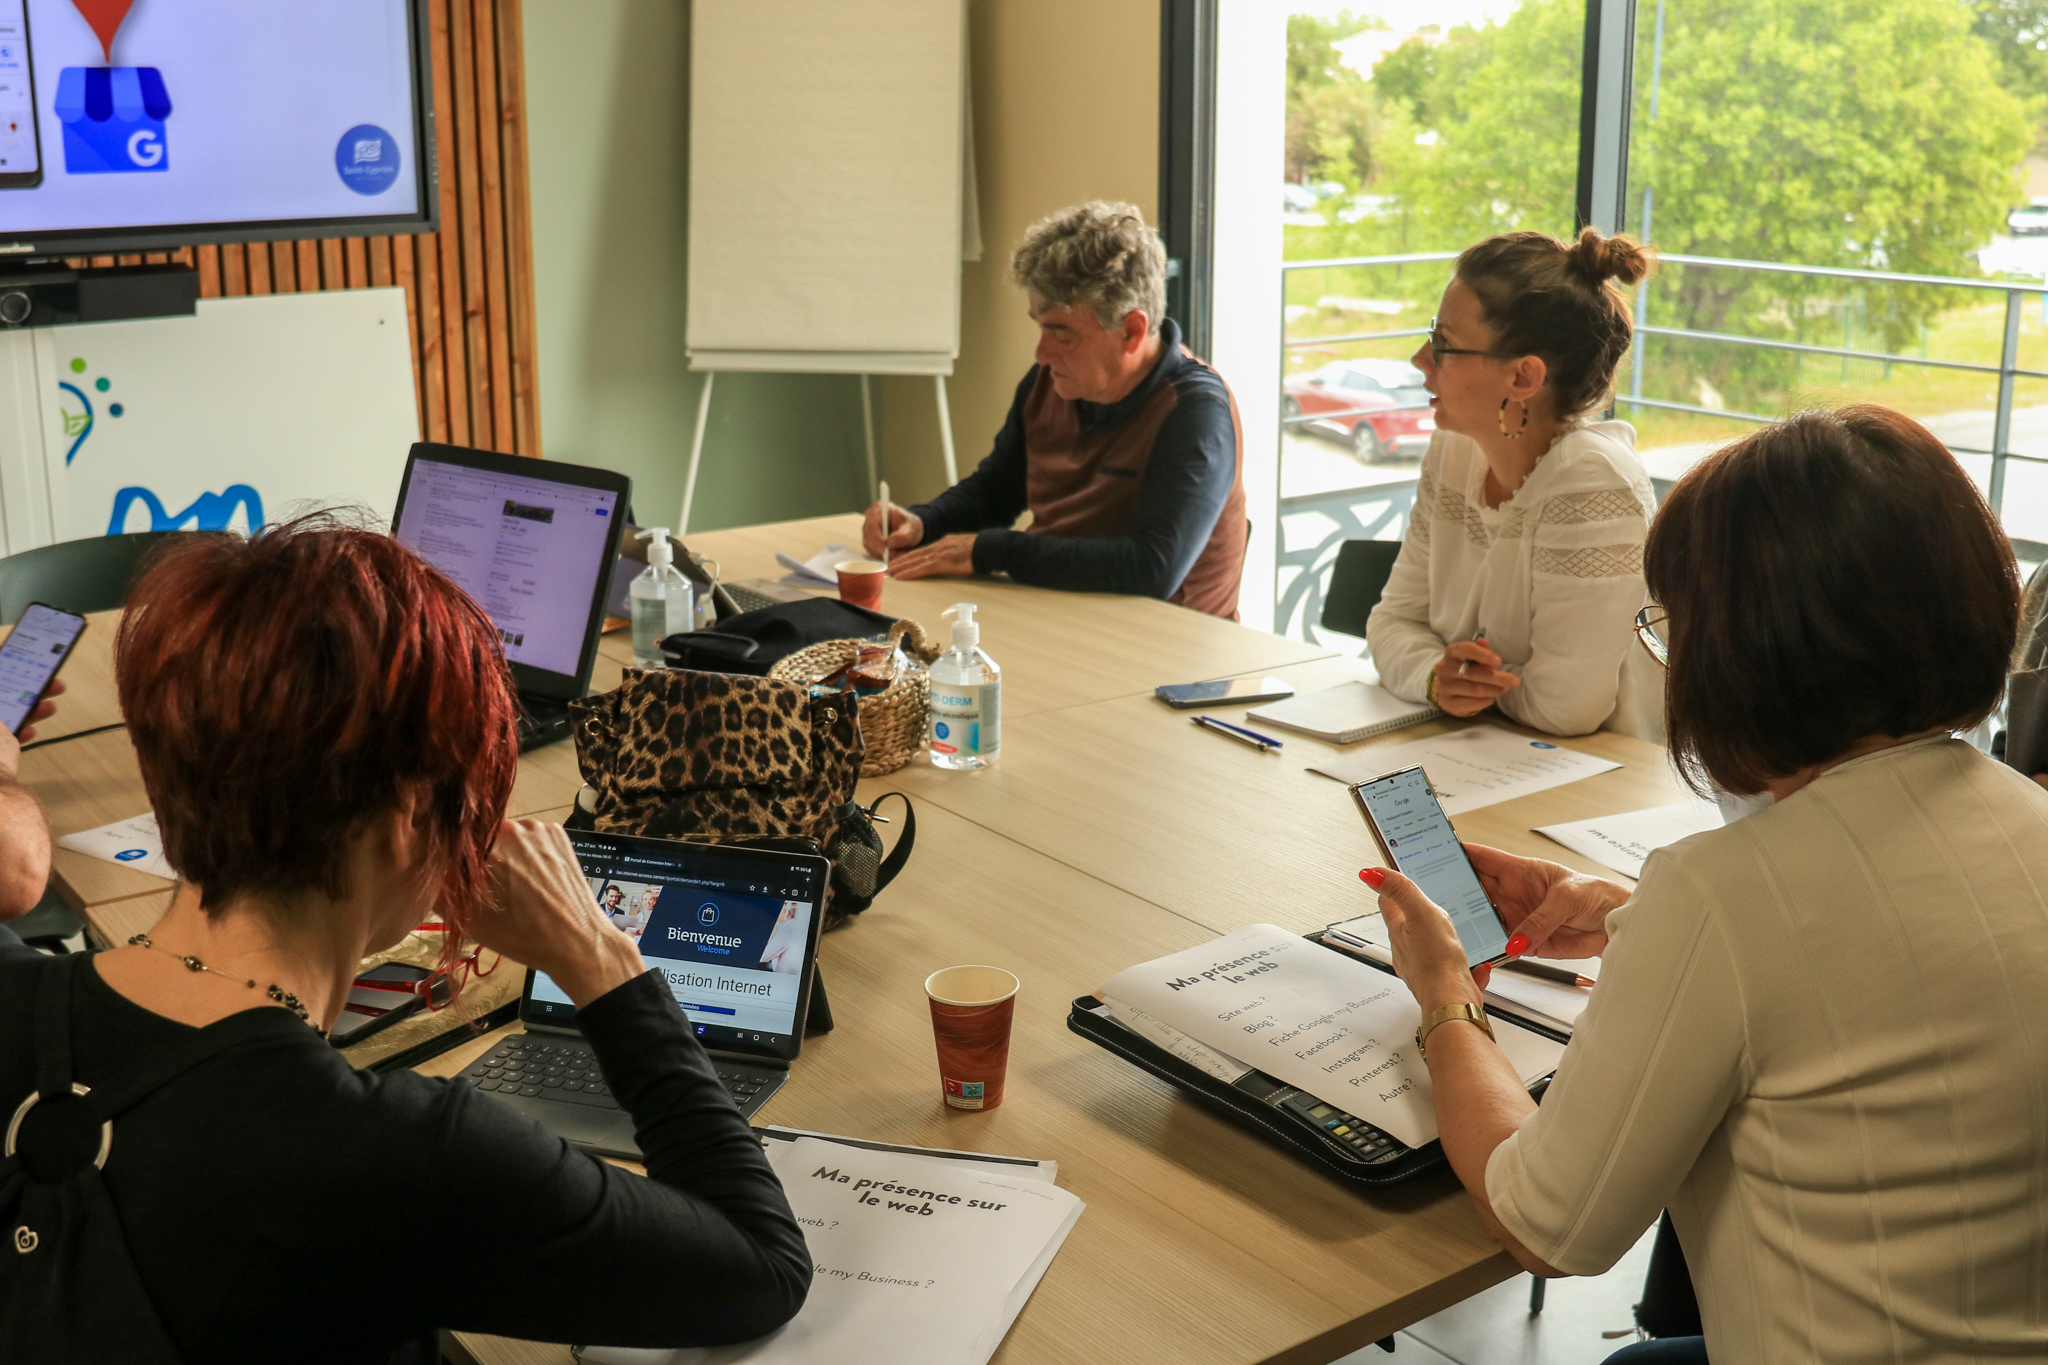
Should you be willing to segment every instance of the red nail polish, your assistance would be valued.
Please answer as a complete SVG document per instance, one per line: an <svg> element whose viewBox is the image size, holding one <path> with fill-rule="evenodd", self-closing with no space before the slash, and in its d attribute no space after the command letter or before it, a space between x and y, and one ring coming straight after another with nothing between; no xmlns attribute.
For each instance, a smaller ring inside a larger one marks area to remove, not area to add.
<svg viewBox="0 0 2048 1365"><path fill-rule="evenodd" d="M1525 934L1517 933L1510 937L1505 946L1505 952L1512 957L1520 957L1528 952L1531 946L1531 941Z"/></svg>
<svg viewBox="0 0 2048 1365"><path fill-rule="evenodd" d="M1375 866L1361 870L1359 876L1373 890L1378 891L1384 883L1386 872L1382 869Z"/></svg>

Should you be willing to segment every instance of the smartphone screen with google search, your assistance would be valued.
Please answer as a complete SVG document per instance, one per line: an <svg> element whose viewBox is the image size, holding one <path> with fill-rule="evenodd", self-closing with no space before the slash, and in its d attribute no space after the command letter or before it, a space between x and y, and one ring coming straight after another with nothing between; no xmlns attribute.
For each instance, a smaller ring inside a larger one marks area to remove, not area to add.
<svg viewBox="0 0 2048 1365"><path fill-rule="evenodd" d="M1422 768L1416 765L1351 785L1350 790L1386 861L1415 883L1427 897L1450 916L1466 952L1468 967L1504 961L1509 932L1498 910L1492 905L1449 819L1442 810Z"/></svg>

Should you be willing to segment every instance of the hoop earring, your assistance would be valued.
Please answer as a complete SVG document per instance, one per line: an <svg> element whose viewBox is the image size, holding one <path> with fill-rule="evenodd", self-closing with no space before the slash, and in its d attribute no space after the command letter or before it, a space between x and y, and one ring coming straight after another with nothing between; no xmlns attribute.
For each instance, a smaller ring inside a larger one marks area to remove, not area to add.
<svg viewBox="0 0 2048 1365"><path fill-rule="evenodd" d="M1525 431L1529 421L1529 412L1527 402L1522 402L1522 418L1519 426L1512 432L1508 430L1505 420L1505 414L1511 399L1503 397L1497 422L1501 435L1510 439L1519 439Z"/></svg>

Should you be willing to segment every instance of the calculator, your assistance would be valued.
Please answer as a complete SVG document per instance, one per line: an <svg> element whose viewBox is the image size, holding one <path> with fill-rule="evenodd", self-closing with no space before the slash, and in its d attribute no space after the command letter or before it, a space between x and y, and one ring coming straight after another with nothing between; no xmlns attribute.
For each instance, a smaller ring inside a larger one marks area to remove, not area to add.
<svg viewBox="0 0 2048 1365"><path fill-rule="evenodd" d="M1277 1110L1284 1123L1298 1135L1311 1138L1329 1154L1350 1165L1372 1167L1393 1163L1413 1149L1354 1115L1255 1069L1232 1084L1234 1088Z"/></svg>

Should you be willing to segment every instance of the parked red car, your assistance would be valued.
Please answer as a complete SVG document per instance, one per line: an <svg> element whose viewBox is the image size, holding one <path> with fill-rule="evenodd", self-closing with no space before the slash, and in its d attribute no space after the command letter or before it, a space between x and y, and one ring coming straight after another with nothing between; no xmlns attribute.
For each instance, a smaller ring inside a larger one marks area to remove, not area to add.
<svg viewBox="0 0 2048 1365"><path fill-rule="evenodd" d="M1422 373L1408 362L1376 359L1334 360L1312 372L1289 377L1283 381L1283 412L1293 429L1321 430L1348 439L1358 459L1370 463L1389 456L1419 457L1426 451L1436 427Z"/></svg>

